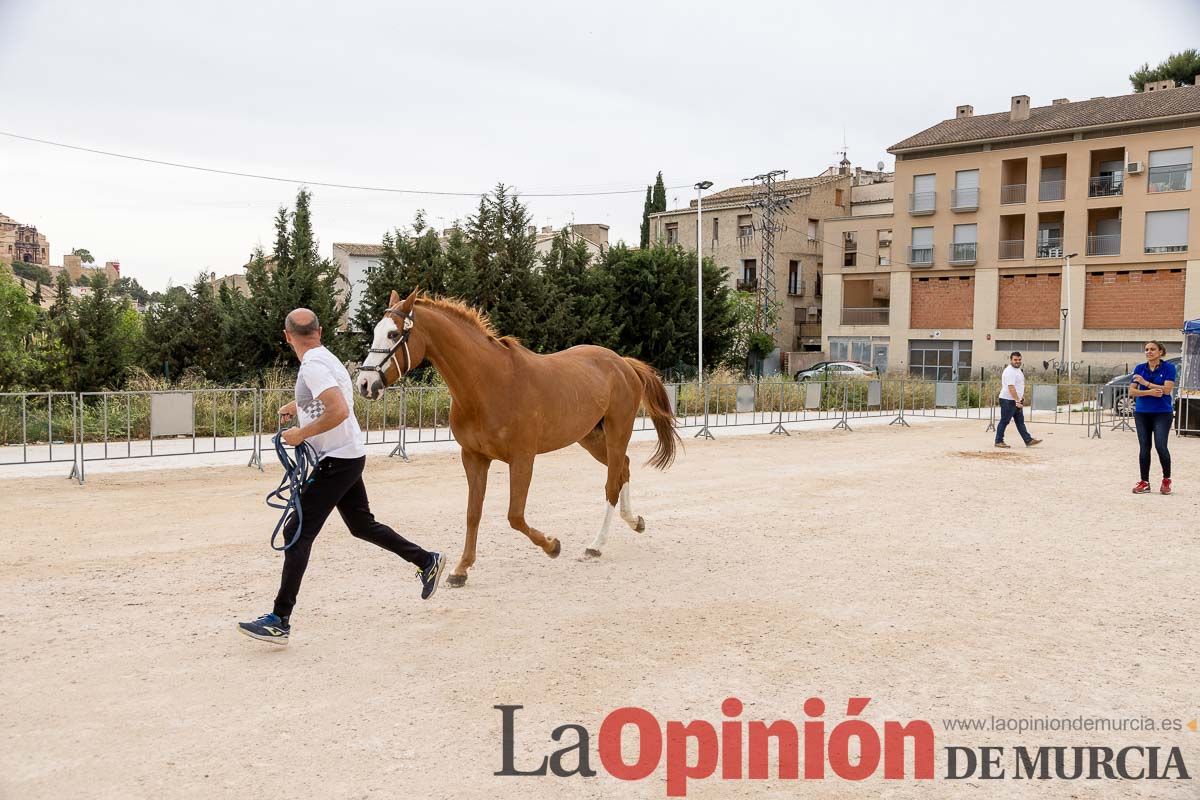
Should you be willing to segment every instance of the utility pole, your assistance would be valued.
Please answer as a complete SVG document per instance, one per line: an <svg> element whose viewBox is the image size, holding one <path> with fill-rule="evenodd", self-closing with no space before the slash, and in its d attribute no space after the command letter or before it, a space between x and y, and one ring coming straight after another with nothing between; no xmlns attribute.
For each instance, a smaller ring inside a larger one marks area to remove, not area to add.
<svg viewBox="0 0 1200 800"><path fill-rule="evenodd" d="M701 429L694 438L714 438L708 428L707 421L707 399L705 395L703 360L703 269L702 246L702 192L712 187L713 182L705 180L694 184L697 191L696 243L697 261L697 297L698 305L697 320L698 372L697 381L700 400L704 405L705 419Z"/></svg>
<svg viewBox="0 0 1200 800"><path fill-rule="evenodd" d="M776 217L788 208L791 202L776 195L776 182L786 176L787 170L772 170L749 179L759 184L759 196L749 205L752 209L757 208L760 212L760 261L758 271L758 285L759 298L756 316L756 329L771 336L776 341L780 335L780 323L777 315L772 319L777 304L775 284L774 256L776 235L785 229L784 225L776 221ZM761 377L763 360L759 358L757 371Z"/></svg>

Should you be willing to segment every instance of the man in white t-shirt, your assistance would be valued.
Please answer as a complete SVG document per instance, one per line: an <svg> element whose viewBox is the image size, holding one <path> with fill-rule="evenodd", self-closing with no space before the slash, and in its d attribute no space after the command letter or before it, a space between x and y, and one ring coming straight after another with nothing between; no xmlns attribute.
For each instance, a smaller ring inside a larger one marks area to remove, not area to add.
<svg viewBox="0 0 1200 800"><path fill-rule="evenodd" d="M297 418L299 424L282 432L283 441L294 447L306 441L317 452L318 464L300 496L303 524L296 542L285 550L281 584L272 612L251 622L238 623L239 632L260 640L286 646L290 633L290 619L314 540L330 513L336 508L352 534L404 558L417 567L422 586L422 598L427 599L436 591L444 563L440 553L427 551L397 534L393 529L377 521L371 513L362 475L366 458L361 430L353 412L353 382L343 364L321 344L321 327L315 314L307 309L295 309L286 318L284 336L300 361L294 400L278 410L282 421ZM296 533L296 518L282 531L285 543Z"/></svg>
<svg viewBox="0 0 1200 800"><path fill-rule="evenodd" d="M1010 421L1014 422L1019 433L1027 446L1035 446L1043 440L1031 437L1026 427L1023 415L1023 400L1025 392L1025 378L1021 370L1022 354L1015 351L1010 354L1010 364L1003 370L999 400L1001 416L995 435L995 448L1010 448L1004 441L1005 431Z"/></svg>

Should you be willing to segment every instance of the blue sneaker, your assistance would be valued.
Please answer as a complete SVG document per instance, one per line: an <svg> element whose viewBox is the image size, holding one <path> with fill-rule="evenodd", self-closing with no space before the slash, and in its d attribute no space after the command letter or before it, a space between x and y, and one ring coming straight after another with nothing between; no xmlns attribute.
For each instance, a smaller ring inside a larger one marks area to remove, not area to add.
<svg viewBox="0 0 1200 800"><path fill-rule="evenodd" d="M242 634L258 640L286 647L289 641L290 625L273 613L261 616L252 622L244 622L238 623L238 629Z"/></svg>
<svg viewBox="0 0 1200 800"><path fill-rule="evenodd" d="M421 594L422 599L428 599L436 592L442 575L444 562L442 555L437 552L433 552L430 565L417 573L423 587Z"/></svg>

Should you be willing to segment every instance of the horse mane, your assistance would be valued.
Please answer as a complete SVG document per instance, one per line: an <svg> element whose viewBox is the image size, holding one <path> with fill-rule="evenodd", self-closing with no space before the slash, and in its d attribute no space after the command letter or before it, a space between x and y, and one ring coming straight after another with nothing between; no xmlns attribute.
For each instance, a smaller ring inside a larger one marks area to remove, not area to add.
<svg viewBox="0 0 1200 800"><path fill-rule="evenodd" d="M507 348L521 346L520 340L512 336L501 336L496 330L488 315L459 298L440 296L424 296L417 299L418 305L427 305L443 311L475 327L488 338Z"/></svg>

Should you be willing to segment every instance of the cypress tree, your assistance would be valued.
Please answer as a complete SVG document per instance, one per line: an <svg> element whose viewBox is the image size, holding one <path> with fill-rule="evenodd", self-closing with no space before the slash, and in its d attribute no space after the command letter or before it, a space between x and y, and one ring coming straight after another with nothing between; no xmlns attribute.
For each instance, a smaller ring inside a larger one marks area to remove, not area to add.
<svg viewBox="0 0 1200 800"><path fill-rule="evenodd" d="M657 175L653 191L653 199L652 210L655 212L663 212L667 210L666 190L661 171Z"/></svg>
<svg viewBox="0 0 1200 800"><path fill-rule="evenodd" d="M652 187L648 185L646 191L646 197L644 203L640 236L640 248L645 249L649 244L650 223L649 216L652 212L653 201L652 192Z"/></svg>

